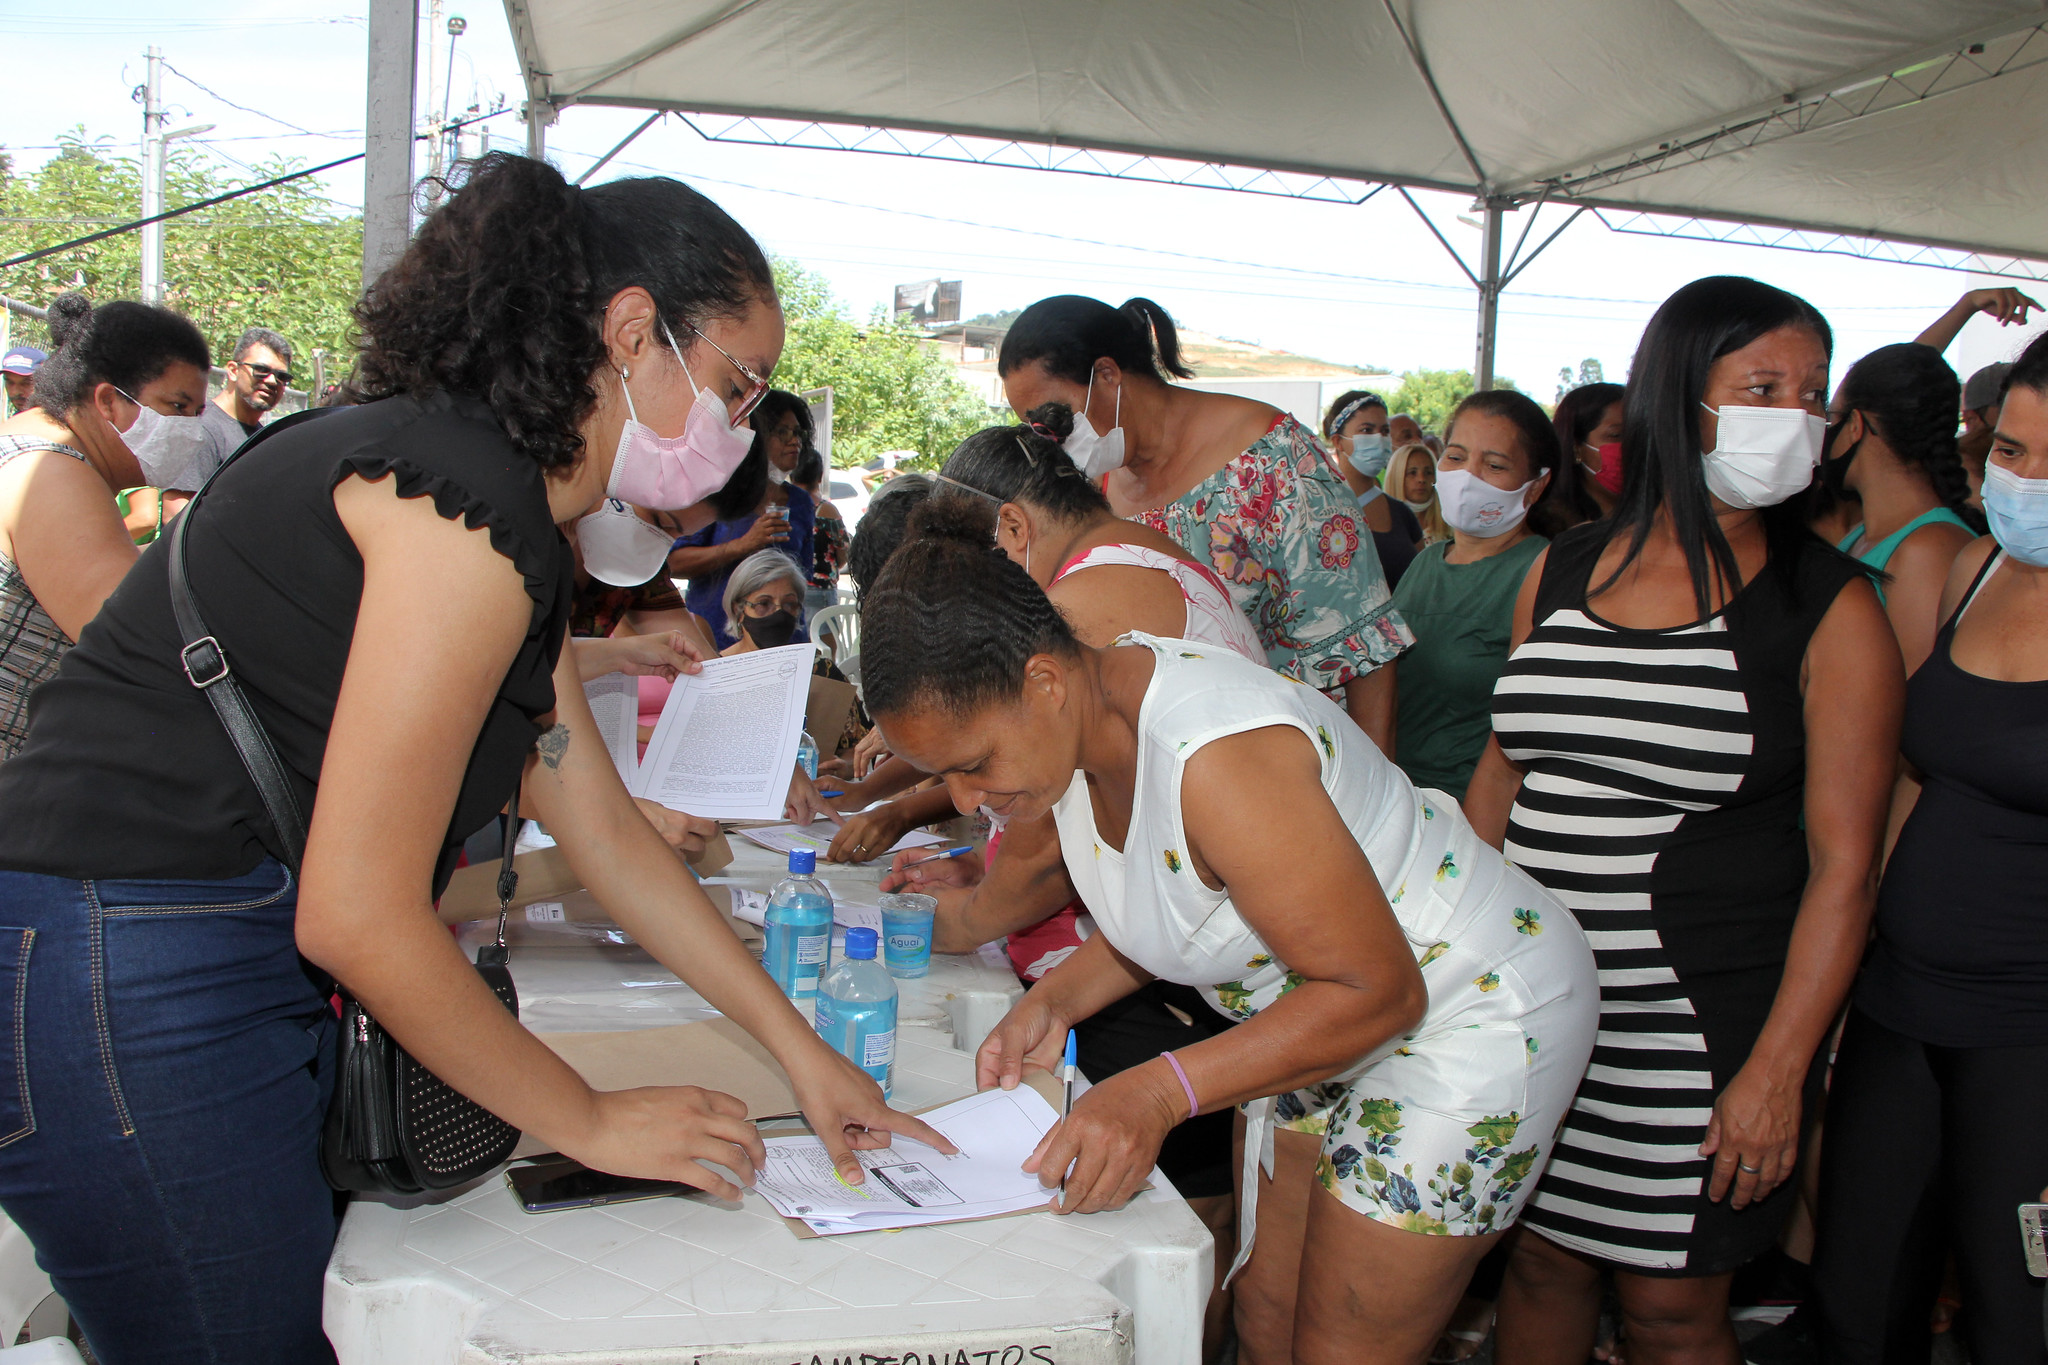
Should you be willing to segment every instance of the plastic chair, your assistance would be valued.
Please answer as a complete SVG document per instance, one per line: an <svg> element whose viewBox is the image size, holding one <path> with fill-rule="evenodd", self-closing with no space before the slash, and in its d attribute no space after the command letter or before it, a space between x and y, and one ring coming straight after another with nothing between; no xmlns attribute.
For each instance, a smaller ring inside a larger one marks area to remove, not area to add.
<svg viewBox="0 0 2048 1365"><path fill-rule="evenodd" d="M26 1235L4 1212L0 1212L0 1343L12 1343L34 1314L40 1327L43 1320L55 1320L57 1332L62 1332L67 1316L58 1304L51 1313L37 1313L38 1308L53 1296L51 1281L36 1263L34 1250ZM13 1349L0 1350L0 1360L29 1359L14 1355Z"/></svg>
<svg viewBox="0 0 2048 1365"><path fill-rule="evenodd" d="M0 1365L84 1365L83 1357L68 1339L61 1336L40 1339L17 1347L0 1349Z"/></svg>
<svg viewBox="0 0 2048 1365"><path fill-rule="evenodd" d="M821 609L813 616L809 629L813 640L821 640L830 632L833 662L858 692L860 688L858 657L860 648L860 621L858 608L851 605L833 605Z"/></svg>

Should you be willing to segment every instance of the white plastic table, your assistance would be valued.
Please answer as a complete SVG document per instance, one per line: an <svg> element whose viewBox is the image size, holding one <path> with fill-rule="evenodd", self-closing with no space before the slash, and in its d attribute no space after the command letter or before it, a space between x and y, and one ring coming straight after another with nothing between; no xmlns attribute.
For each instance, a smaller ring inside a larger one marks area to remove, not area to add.
<svg viewBox="0 0 2048 1365"><path fill-rule="evenodd" d="M607 940L604 926L530 918L525 909L515 909L510 939L522 1021L537 1032L614 1031L688 1023L715 1015L703 998L639 947ZM957 1046L972 1052L1021 995L1021 987L1003 952L991 946L974 955L935 955L928 977L899 982L899 1023L949 1029ZM732 835L733 860L717 879L765 892L786 875L784 858ZM858 888L872 897L883 868L822 864L818 874L831 887ZM462 942L471 956L495 924L481 921L466 928ZM705 889L721 907L727 892L722 884ZM844 933L835 930L835 955Z"/></svg>
<svg viewBox="0 0 2048 1365"><path fill-rule="evenodd" d="M694 1196L542 1215L524 1214L500 1177L411 1208L360 1199L349 1207L326 1278L325 1323L342 1365L467 1365L634 1361L638 1365L1182 1365L1197 1361L1214 1254L1209 1232L1156 1173L1157 1187L1115 1213L1065 1217L1044 1213L943 1226L800 1240L758 1195L735 1207ZM703 1002L638 949L542 925L524 925L512 952L525 1020L539 1031L665 1026L703 1016ZM902 993L894 1103L919 1108L972 1093L972 1050L1019 989L1006 966L972 958L936 958L931 978L898 983ZM778 877L772 855L748 845L725 875ZM863 875L832 868L829 879Z"/></svg>

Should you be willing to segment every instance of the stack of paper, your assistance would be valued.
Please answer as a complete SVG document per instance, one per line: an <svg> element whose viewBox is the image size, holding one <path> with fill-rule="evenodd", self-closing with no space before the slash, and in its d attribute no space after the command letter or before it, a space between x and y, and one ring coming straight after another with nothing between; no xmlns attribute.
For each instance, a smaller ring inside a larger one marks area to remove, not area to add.
<svg viewBox="0 0 2048 1365"><path fill-rule="evenodd" d="M821 815L807 828L792 824L778 824L736 830L741 836L772 852L783 854L805 849L811 850L822 858L829 848L838 831L838 826L829 824L823 829L816 829L817 822L827 819ZM942 844L946 841L939 836L922 830L912 830L869 862L877 861L901 850Z"/></svg>
<svg viewBox="0 0 2048 1365"><path fill-rule="evenodd" d="M890 1149L857 1152L868 1179L858 1188L842 1183L818 1138L811 1136L766 1137L767 1165L758 1172L755 1188L783 1216L801 1220L816 1233L827 1235L980 1219L1044 1206L1056 1195L1020 1166L1059 1118L1051 1105L1028 1086L1009 1091L989 1090L920 1115L960 1149L953 1157L899 1135Z"/></svg>
<svg viewBox="0 0 2048 1365"><path fill-rule="evenodd" d="M870 928L879 934L882 930L882 918L878 900L862 900L833 888L833 922L843 928ZM765 928L769 893L733 886L731 890L731 912L734 918Z"/></svg>

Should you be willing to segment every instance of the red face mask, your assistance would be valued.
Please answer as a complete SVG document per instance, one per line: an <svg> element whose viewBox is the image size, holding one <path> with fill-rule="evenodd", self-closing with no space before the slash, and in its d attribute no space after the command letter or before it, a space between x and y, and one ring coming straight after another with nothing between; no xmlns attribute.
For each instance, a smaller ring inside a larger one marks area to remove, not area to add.
<svg viewBox="0 0 2048 1365"><path fill-rule="evenodd" d="M1597 450L1601 463L1600 469L1594 476L1595 481L1612 495L1619 496L1622 484L1622 448L1618 442L1600 445Z"/></svg>

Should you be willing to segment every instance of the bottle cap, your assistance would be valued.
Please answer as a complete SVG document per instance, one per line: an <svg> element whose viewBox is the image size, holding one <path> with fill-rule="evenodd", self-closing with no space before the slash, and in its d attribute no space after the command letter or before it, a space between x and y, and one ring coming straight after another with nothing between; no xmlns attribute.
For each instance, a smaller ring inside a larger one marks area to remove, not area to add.
<svg viewBox="0 0 2048 1365"><path fill-rule="evenodd" d="M878 936L875 930L863 927L848 929L845 936L844 955L847 959L870 960L876 956Z"/></svg>
<svg viewBox="0 0 2048 1365"><path fill-rule="evenodd" d="M798 849L790 851L788 859L788 870L792 875L810 876L815 874L816 854L814 850L806 849Z"/></svg>

